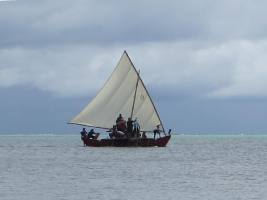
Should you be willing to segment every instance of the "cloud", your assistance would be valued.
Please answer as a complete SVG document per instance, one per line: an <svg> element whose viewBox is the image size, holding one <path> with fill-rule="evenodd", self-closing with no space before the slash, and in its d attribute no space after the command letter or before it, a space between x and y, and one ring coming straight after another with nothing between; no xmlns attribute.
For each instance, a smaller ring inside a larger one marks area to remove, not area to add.
<svg viewBox="0 0 267 200"><path fill-rule="evenodd" d="M267 81L265 77L267 76L267 67L266 69L267 59L265 56L267 49L267 40L256 41L242 40L236 40L217 44L211 44L192 42L161 43L148 45L134 51L141 61L140 65L144 67L146 79L150 84L155 85L178 95L185 94L198 97L213 98L246 96L253 97L263 97L267 96Z"/></svg>
<svg viewBox="0 0 267 200"><path fill-rule="evenodd" d="M262 41L254 42L244 41L236 42L229 45L229 49L233 49L228 54L232 53L236 60L236 64L233 66L234 68L232 84L222 87L222 88L211 93L212 96L219 96L223 97L228 96L267 96L267 81L265 77L267 76L267 66L266 68L267 60L266 56L267 50L267 39Z"/></svg>
<svg viewBox="0 0 267 200"><path fill-rule="evenodd" d="M141 75L146 83L151 87L163 88L178 95L185 94L202 97L254 96L267 96L266 82L267 70L265 67L267 60L264 56L267 49L267 41L255 42L241 40L232 42L215 45L208 45L205 43L186 42L158 43L146 43L141 45L125 46L129 50L129 54L137 68L141 68ZM13 48L0 51L0 59L2 63L0 66L0 86L5 87L13 86L21 84L29 85L44 90L49 91L57 95L71 96L76 95L85 95L91 92L96 92L104 83L115 67L123 51L123 46L115 46L104 48L93 46L87 46L80 45L76 46L63 46L51 48L35 49Z"/></svg>
<svg viewBox="0 0 267 200"><path fill-rule="evenodd" d="M106 68L104 64L114 59L111 55L104 54L96 48L75 47L71 46L72 47L58 47L38 50L15 48L0 51L0 58L4 64L0 64L0 86L5 87L19 85L26 85L48 91L58 95L82 95L89 91L94 90L98 87L100 82L102 83L104 78L107 73Z"/></svg>
<svg viewBox="0 0 267 200"><path fill-rule="evenodd" d="M17 1L10 4L0 4L0 22L1 26L0 33L0 87L10 87L22 84L50 92L56 95L79 96L94 92L100 88L114 68L124 49L128 50L137 68L141 68L141 74L145 82L151 87L155 87L176 95L187 95L207 98L241 96L267 96L265 79L266 75L265 65L267 61L265 57L267 44L266 31L265 9L267 2L259 1L215 1L207 0L199 2L193 1L143 1L139 0L131 2L119 1L92 1L79 0L74 2L70 0L62 1Z"/></svg>
<svg viewBox="0 0 267 200"><path fill-rule="evenodd" d="M35 2L37 1L18 1L11 4L7 4L0 6L0 23L3 28L0 29L0 33L1 37L0 46L27 46L41 48L39 47L52 45L81 44L104 46L115 44L134 44L146 42L155 42L166 41L164 42L191 40L221 41L237 39L258 39L266 38L266 24L265 9L267 2L259 1L256 2L239 0L233 1L228 0L224 1L214 1L208 0L197 2L192 0L184 1L177 1L173 0L165 1L144 1L138 0L133 2L125 1L103 1L89 0L91 1L80 0L50 1L46 0Z"/></svg>

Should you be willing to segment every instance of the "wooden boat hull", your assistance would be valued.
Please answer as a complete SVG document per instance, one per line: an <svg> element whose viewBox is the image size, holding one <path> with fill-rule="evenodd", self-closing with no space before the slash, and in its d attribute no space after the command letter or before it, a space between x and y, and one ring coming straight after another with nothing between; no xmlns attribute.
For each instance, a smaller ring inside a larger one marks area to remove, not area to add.
<svg viewBox="0 0 267 200"><path fill-rule="evenodd" d="M153 147L151 146L165 147L169 141L171 137L171 135L170 135L155 139L151 138L136 138L138 139L131 138L111 139L101 139L101 140L85 138L82 139L84 143L85 146L100 147L105 147L109 146L116 147Z"/></svg>

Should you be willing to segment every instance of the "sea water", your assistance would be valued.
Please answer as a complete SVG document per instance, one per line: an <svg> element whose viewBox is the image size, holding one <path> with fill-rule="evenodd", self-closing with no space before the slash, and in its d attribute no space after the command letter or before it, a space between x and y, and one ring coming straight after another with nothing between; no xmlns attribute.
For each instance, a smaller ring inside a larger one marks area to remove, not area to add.
<svg viewBox="0 0 267 200"><path fill-rule="evenodd" d="M0 140L0 200L75 200L100 199L118 200L135 199L144 199L151 200L155 199L200 200L249 200L254 199L263 200L267 199L267 136L173 136L166 148L155 147L145 148L125 148L105 147L101 148L83 147L79 135L1 135Z"/></svg>

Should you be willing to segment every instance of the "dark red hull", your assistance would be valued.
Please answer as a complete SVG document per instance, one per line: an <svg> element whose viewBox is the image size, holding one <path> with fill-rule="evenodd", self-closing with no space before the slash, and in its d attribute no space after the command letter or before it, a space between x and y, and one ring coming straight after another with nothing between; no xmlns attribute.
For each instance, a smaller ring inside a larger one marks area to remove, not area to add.
<svg viewBox="0 0 267 200"><path fill-rule="evenodd" d="M133 138L113 139L100 139L102 140L84 138L83 141L85 145L85 146L100 147L105 147L109 146L114 147L153 147L151 146L165 147L169 141L171 137L171 135L169 135L157 139L149 138L139 138L135 139Z"/></svg>

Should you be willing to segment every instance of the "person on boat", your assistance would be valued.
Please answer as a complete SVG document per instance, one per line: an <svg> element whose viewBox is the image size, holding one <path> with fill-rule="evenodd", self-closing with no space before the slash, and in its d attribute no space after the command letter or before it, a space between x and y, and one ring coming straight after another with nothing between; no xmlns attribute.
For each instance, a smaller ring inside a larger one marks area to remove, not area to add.
<svg viewBox="0 0 267 200"><path fill-rule="evenodd" d="M125 133L121 131L117 130L116 133L115 138L126 138L127 137Z"/></svg>
<svg viewBox="0 0 267 200"><path fill-rule="evenodd" d="M108 131L110 132L109 135L110 138L113 139L115 138L116 130L116 125L114 125L113 128L112 128Z"/></svg>
<svg viewBox="0 0 267 200"><path fill-rule="evenodd" d="M81 140L84 142L85 137L86 139L87 133L87 132L85 128L84 127L80 133L81 135ZM85 147L85 142L84 145Z"/></svg>
<svg viewBox="0 0 267 200"><path fill-rule="evenodd" d="M142 138L145 139L147 138L145 130L142 134Z"/></svg>
<svg viewBox="0 0 267 200"><path fill-rule="evenodd" d="M122 114L119 114L118 118L116 120L116 124L123 119Z"/></svg>
<svg viewBox="0 0 267 200"><path fill-rule="evenodd" d="M119 131L126 132L127 128L126 125L126 121L124 120L122 120L118 122L117 125L117 130Z"/></svg>
<svg viewBox="0 0 267 200"><path fill-rule="evenodd" d="M81 137L82 139L86 137L87 133L86 129L84 127L81 132L79 133L81 133Z"/></svg>
<svg viewBox="0 0 267 200"><path fill-rule="evenodd" d="M160 132L161 132L160 127L160 125L158 125L157 124L156 129L153 130L154 136L154 140L156 136L156 134L159 134L159 137L161 137Z"/></svg>
<svg viewBox="0 0 267 200"><path fill-rule="evenodd" d="M127 135L123 132L118 130L116 125L114 125L111 131L112 131L109 135L111 139L116 138L114 139L121 138L125 138L126 136Z"/></svg>
<svg viewBox="0 0 267 200"><path fill-rule="evenodd" d="M87 137L90 139L94 139L95 133L94 129L92 129L88 132Z"/></svg>
<svg viewBox="0 0 267 200"><path fill-rule="evenodd" d="M95 129L92 129L88 132L87 137L90 139L97 139L99 135L99 133L97 133L93 130Z"/></svg>
<svg viewBox="0 0 267 200"><path fill-rule="evenodd" d="M138 137L139 136L140 138L140 126L136 117L135 120L133 122L133 129L134 137Z"/></svg>
<svg viewBox="0 0 267 200"><path fill-rule="evenodd" d="M132 136L133 128L133 122L131 118L129 116L127 123L127 133L128 137L131 137Z"/></svg>
<svg viewBox="0 0 267 200"><path fill-rule="evenodd" d="M122 132L126 132L127 127L126 126L126 122L122 116L121 114L120 114L116 121L117 129L117 130Z"/></svg>

